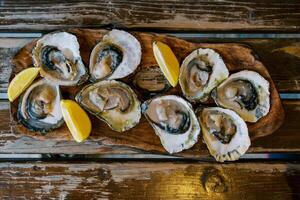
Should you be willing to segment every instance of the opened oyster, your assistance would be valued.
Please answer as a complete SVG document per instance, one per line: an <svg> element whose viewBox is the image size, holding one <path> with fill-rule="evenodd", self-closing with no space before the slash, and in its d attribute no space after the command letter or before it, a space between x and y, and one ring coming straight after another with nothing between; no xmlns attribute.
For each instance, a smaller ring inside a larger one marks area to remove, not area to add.
<svg viewBox="0 0 300 200"><path fill-rule="evenodd" d="M231 109L238 113L245 121L250 122L255 122L257 121L268 113L270 108L270 101L269 82L256 72L252 71L245 70L237 73L233 74L225 81L213 91L212 96L217 104L220 106Z"/></svg>
<svg viewBox="0 0 300 200"><path fill-rule="evenodd" d="M18 120L27 128L32 131L40 131L41 133L45 133L59 127L64 123L59 103L61 98L59 88L59 86L50 84L49 82L44 79L41 79L31 85L20 99L17 114Z"/></svg>
<svg viewBox="0 0 300 200"><path fill-rule="evenodd" d="M153 128L155 132L160 138L162 144L165 149L170 153L174 153L179 152L185 149L191 148L198 140L198 136L200 133L200 127L196 117L190 104L180 97L173 95L167 95L148 100L142 104L142 111L145 116Z"/></svg>
<svg viewBox="0 0 300 200"><path fill-rule="evenodd" d="M137 67L140 63L141 59L141 46L138 40L132 35L127 32L115 29L105 34L101 42L96 45L93 50L90 57L90 62L89 69L92 81L106 79L117 79L125 77L132 73Z"/></svg>
<svg viewBox="0 0 300 200"><path fill-rule="evenodd" d="M206 101L209 96L210 92L224 80L228 77L229 73L227 68L222 59L218 53L211 49L204 49L200 48L195 50L189 55L185 58L181 66L180 70L179 83L181 87L183 94L190 100L196 102L202 102Z"/></svg>
<svg viewBox="0 0 300 200"><path fill-rule="evenodd" d="M250 139L248 133L247 125L246 124L241 117L231 110L217 107L208 107L210 108L205 108L197 110L197 116L200 122L202 130L204 140L211 154L216 160L220 162L237 160L242 155L246 152L250 145Z"/></svg>
<svg viewBox="0 0 300 200"><path fill-rule="evenodd" d="M87 79L87 71L82 61L79 50L79 44L77 40L76 36L66 32L59 32L55 33L51 33L46 35L37 41L36 45L32 52L33 62L35 67L41 67L40 74L48 80L55 82L56 84L70 86L79 84L83 82Z"/></svg>
<svg viewBox="0 0 300 200"><path fill-rule="evenodd" d="M76 96L76 101L80 103L83 107L91 113L95 115L100 119L107 123L112 129L116 131L121 132L128 130L133 127L139 122L141 115L140 103L136 95L132 89L127 85L121 82L113 80L105 80L92 84L88 85L81 90Z"/></svg>

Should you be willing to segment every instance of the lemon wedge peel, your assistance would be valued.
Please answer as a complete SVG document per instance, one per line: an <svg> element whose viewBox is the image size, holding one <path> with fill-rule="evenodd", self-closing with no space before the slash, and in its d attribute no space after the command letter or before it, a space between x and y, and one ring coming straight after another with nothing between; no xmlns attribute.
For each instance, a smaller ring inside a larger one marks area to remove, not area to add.
<svg viewBox="0 0 300 200"><path fill-rule="evenodd" d="M86 112L81 108L79 104L74 101L70 100L61 100L60 103L61 108L63 116L68 128L76 142L82 142L88 138L91 132L91 122Z"/></svg>
<svg viewBox="0 0 300 200"><path fill-rule="evenodd" d="M18 73L13 79L10 83L8 87L7 93L9 101L12 102L17 98L28 88L38 75L40 70L40 68L32 67L28 68L26 68L26 69Z"/></svg>
<svg viewBox="0 0 300 200"><path fill-rule="evenodd" d="M161 70L166 78L170 84L174 87L178 84L179 74L180 72L179 63L175 55L169 46L161 42L157 41L153 42L153 50L154 56Z"/></svg>

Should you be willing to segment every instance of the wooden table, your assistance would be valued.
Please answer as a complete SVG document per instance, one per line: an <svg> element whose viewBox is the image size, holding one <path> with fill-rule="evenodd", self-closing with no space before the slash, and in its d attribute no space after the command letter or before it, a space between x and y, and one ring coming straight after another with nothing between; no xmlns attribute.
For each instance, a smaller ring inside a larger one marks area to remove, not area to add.
<svg viewBox="0 0 300 200"><path fill-rule="evenodd" d="M209 1L165 1L161 0L143 1L91 1L60 3L60 1L32 1L22 2L14 0L0 1L0 156L0 199L174 199L300 199L300 165L299 161L300 143L300 19L300 2L295 0L287 1ZM166 155L150 154L137 149L104 145L99 141L88 141L82 144L71 142L38 141L12 132L9 105L6 96L8 81L12 68L11 59L22 46L45 32L69 27L108 28L120 28L124 29L167 33L195 42L240 42L251 46L268 69L281 95L286 114L286 119L282 127L274 134L257 140L253 143L247 154L238 162L222 164L216 163L204 152L202 157L191 159Z"/></svg>

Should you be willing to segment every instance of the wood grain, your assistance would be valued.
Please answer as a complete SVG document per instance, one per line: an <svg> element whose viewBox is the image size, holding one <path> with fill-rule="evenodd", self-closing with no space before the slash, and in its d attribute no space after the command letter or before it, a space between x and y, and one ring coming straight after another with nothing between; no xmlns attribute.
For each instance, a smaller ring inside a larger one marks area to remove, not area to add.
<svg viewBox="0 0 300 200"><path fill-rule="evenodd" d="M242 199L246 200L263 199L267 200L296 199L300 198L300 165L289 163L274 163L270 164L258 163L218 164L218 165L199 163L186 164L182 163L171 163L167 162L163 163L134 162L122 163L77 163L0 163L0 195L2 199L104 199L136 199L140 200L155 199L179 199L183 200L196 199Z"/></svg>
<svg viewBox="0 0 300 200"><path fill-rule="evenodd" d="M194 36L192 37L185 37L191 42L203 43L206 42L212 43L223 42L229 42L245 44L251 47L265 66L266 66L279 92L300 92L300 70L298 70L300 63L300 39L295 38L283 39L278 38L270 39L254 39L232 38L234 39L226 38L198 38ZM13 66L11 62L12 58L16 53L21 48L27 43L34 39L14 38L0 38L0 75L1 73L0 82L0 91L5 93Z"/></svg>
<svg viewBox="0 0 300 200"><path fill-rule="evenodd" d="M287 100L283 102L286 115L285 121L279 130L278 130L273 134L256 140L252 147L257 151L258 151L262 150L266 152L270 151L275 152L299 152L300 150L298 141L298 139L300 143L300 136L299 132L300 126L299 122L300 110L300 101L298 100Z"/></svg>
<svg viewBox="0 0 300 200"><path fill-rule="evenodd" d="M130 155L133 157L136 155L146 153L140 149L127 147L123 145L113 145L105 144L102 140L94 141L89 140L83 143L77 143L73 141L57 141L49 139L41 140L33 139L11 131L11 127L14 123L11 121L10 116L9 103L4 101L0 103L0 153L41 153L45 154L49 153L58 154L62 153L67 154L100 154L104 155L119 154L125 154ZM299 121L300 113L300 101L292 100L286 100L282 102L286 113L286 117L282 126L272 135L257 139L253 141L249 150L248 153L255 153L300 152L300 133L299 135L300 125ZM209 156L206 146L201 144L199 149L197 149L198 157L200 159ZM156 152L158 157L162 154Z"/></svg>
<svg viewBox="0 0 300 200"><path fill-rule="evenodd" d="M216 1L202 1L188 0L183 2L174 0L134 1L117 0L97 1L74 1L62 2L57 0L51 1L27 1L7 0L1 2L0 13L0 30L51 30L69 27L97 27L110 26L122 28L140 29L144 28L164 30L220 31L281 31L298 32L300 27L299 16L300 3L296 0L282 1L271 0L263 1L230 1L226 0Z"/></svg>
<svg viewBox="0 0 300 200"><path fill-rule="evenodd" d="M299 68L300 62L300 42L299 38L281 38L263 39L265 38L257 39L252 39L234 38L230 39L214 38L215 39L207 38L190 38L189 41L196 42L235 42L245 44L251 47L259 58L259 59L267 68L271 76L275 83L277 89L281 92L300 92L300 72Z"/></svg>
<svg viewBox="0 0 300 200"><path fill-rule="evenodd" d="M134 32L133 34L138 38L142 46L143 51L142 56L142 61L138 68L143 68L157 65L152 52L152 43L155 41L162 41L169 45L173 50L180 63L189 53L198 48L211 48L217 51L222 57L228 68L231 73L246 69L257 71L269 81L270 85L270 93L271 105L270 112L256 123L248 123L251 139L269 135L278 129L284 120L284 111L278 93L272 80L267 70L259 60L255 56L252 50L248 47L232 43L221 43L217 44L209 43L192 43L173 37L148 33ZM162 147L159 139L154 133L154 131L144 117L137 126L123 133L119 133L111 130L105 123L99 121L96 117L90 116L92 120L93 128L91 135L89 139L93 141L99 140L106 145L119 145L139 149L144 151L166 153ZM88 63L90 53L92 49L107 31L103 30L79 29L71 29L70 32L76 35L80 44L82 58L84 63ZM29 131L19 123L12 127L13 131L40 139L51 139L61 141L72 140L69 131L66 126L60 128L50 132L46 136L42 136L39 132L33 132ZM13 70L12 77L22 69L32 66L31 53L36 41L33 41L20 50L12 61L15 66ZM199 155L199 149L203 149L205 145L199 141L193 148L180 154L183 156L195 156ZM67 87L62 89L62 93L65 98L70 98L75 96L74 91L78 90L77 88ZM19 102L15 101L11 106L11 112L14 120L17 121L16 114ZM179 85L172 93L173 94L180 94L181 92ZM132 78L126 78L122 81L132 84ZM66 94L72 94L67 97Z"/></svg>
<svg viewBox="0 0 300 200"><path fill-rule="evenodd" d="M58 154L62 153L71 154L101 154L105 155L112 154L129 154L133 156L142 153L139 149L129 148L122 146L115 146L105 145L100 141L90 141L80 144L70 141L36 140L11 131L11 127L12 123L10 118L9 103L5 100L1 100L0 105L0 153L53 153ZM251 46L258 55L270 73L279 91L288 92L299 92L299 84L300 70L298 70L300 62L297 52L293 54L288 53L281 50L287 48L292 49L299 48L299 39L227 39L221 39L222 42L240 42ZM286 119L282 127L272 135L257 140L253 142L251 147L248 152L253 153L280 152L299 152L300 137L299 136L300 125L298 121L300 114L300 102L296 101L284 101L283 103L286 114ZM18 50L24 45L33 39L13 38L0 38L0 55L3 57L0 61L1 81L1 91L6 91L7 84L13 67L11 63L11 59ZM200 39L193 36L188 40L194 42L221 42L216 38ZM205 148L199 150L203 156L207 156L208 153Z"/></svg>

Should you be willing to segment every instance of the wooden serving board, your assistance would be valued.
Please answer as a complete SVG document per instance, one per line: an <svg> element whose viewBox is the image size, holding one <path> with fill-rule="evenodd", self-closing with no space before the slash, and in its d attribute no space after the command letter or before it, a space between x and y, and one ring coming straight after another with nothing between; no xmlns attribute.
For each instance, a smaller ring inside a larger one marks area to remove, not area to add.
<svg viewBox="0 0 300 200"><path fill-rule="evenodd" d="M142 46L142 61L137 71L145 67L157 66L152 50L152 45L153 41L161 41L169 45L177 57L181 64L184 58L196 48L211 48L218 52L222 57L226 65L231 73L246 69L256 71L268 80L270 84L270 93L271 105L270 112L256 123L248 123L251 140L271 134L280 127L284 119L284 112L279 95L271 78L266 68L259 60L255 53L247 46L235 43L192 43L184 40L169 36L137 32L132 32L138 39ZM162 146L158 137L153 130L144 117L142 117L140 123L135 127L130 130L123 133L119 133L111 130L106 124L95 117L90 115L92 121L93 129L89 140L96 140L100 142L104 145L111 145L134 148L143 151L154 153L166 153ZM70 29L65 30L76 35L80 44L80 48L81 56L87 68L88 66L90 53L95 45L100 41L107 30L83 29ZM66 140L72 140L70 133L65 125L60 128L53 131L44 136L37 132L30 132L17 122L16 114L18 102L16 101L11 104L11 114L14 121L13 130L14 132L27 135L39 139L49 139L65 141ZM35 40L23 47L15 56L12 62L14 66L11 79L20 71L32 65L31 51L37 41ZM193 147L176 155L192 157L199 155L199 150L206 148L199 137L199 142ZM75 87L61 87L63 98L68 98L73 99L76 93L82 86ZM180 87L178 86L170 90L166 94L174 94L181 95ZM132 79L133 75L121 80L132 86ZM134 88L140 98L141 101L145 100L139 91ZM211 105L211 101L206 102Z"/></svg>

